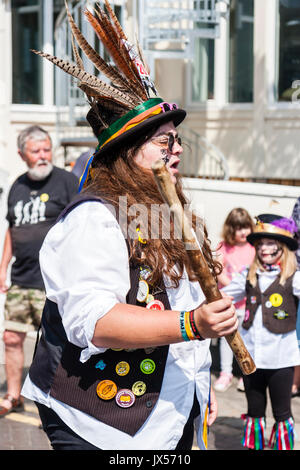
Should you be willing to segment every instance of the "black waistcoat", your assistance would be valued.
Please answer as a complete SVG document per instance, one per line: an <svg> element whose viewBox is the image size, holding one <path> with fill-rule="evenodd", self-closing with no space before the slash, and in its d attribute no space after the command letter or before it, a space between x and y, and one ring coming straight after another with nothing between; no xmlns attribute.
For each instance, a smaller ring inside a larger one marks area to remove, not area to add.
<svg viewBox="0 0 300 470"><path fill-rule="evenodd" d="M49 394L56 399L86 413L102 422L133 436L145 422L154 408L160 394L169 347L165 346L148 349L137 349L133 351L122 350L118 351L109 349L102 354L93 355L87 362L83 363L79 360L82 349L69 342L64 329L57 305L47 298L43 312L41 327L42 333L29 372L30 380L44 392ZM97 385L104 380L109 380L114 382L119 390L124 389L131 390L134 383L141 381L146 385L146 391L143 395L135 397L134 404L127 408L120 407L115 399L103 400L97 396ZM131 286L127 296L127 303L142 306L146 306L136 301L140 271L140 266L130 265L130 276ZM170 307L165 287L161 285L154 299L162 301L167 311ZM128 374L123 376L117 374L115 365L124 360L130 366ZM148 374L142 371L141 364L146 359L151 359L155 365L154 373ZM60 218L65 216L78 204L86 200L97 200L97 198L89 197L84 199L80 198L69 205L61 215Z"/></svg>
<svg viewBox="0 0 300 470"><path fill-rule="evenodd" d="M255 314L259 305L262 307L262 314L263 324L270 332L278 334L283 334L295 330L296 326L298 300L293 294L293 288L292 284L293 280L293 276L289 277L283 286L279 282L279 275L272 284L263 292L260 291L259 282L254 287L247 279L246 286L246 314L245 319L242 325L244 329L249 329L253 323Z"/></svg>

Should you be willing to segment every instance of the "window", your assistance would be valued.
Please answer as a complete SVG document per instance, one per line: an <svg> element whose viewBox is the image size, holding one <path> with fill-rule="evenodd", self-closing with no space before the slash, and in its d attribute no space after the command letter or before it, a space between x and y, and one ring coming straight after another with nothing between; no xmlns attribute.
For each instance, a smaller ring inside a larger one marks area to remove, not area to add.
<svg viewBox="0 0 300 470"><path fill-rule="evenodd" d="M195 56L192 65L192 100L198 102L205 102L206 100L214 98L214 50L215 42L213 39L201 38L195 38Z"/></svg>
<svg viewBox="0 0 300 470"><path fill-rule="evenodd" d="M293 83L300 80L300 7L299 0L279 0L279 39L278 62L278 80L277 101L291 101L295 95L299 96L299 89L297 90L293 87Z"/></svg>
<svg viewBox="0 0 300 470"><path fill-rule="evenodd" d="M229 56L229 102L234 103L253 102L253 46L254 0L232 0L230 6Z"/></svg>
<svg viewBox="0 0 300 470"><path fill-rule="evenodd" d="M12 91L12 101L16 104L42 104L45 98L43 94L47 88L44 84L43 69L43 62L40 57L34 54L30 49L43 50L45 44L53 44L53 33L51 25L51 31L45 34L45 23L50 10L45 7L46 2L42 0L12 0L12 54L13 52L12 69L13 82ZM64 8L64 0L47 0L47 4L53 14L53 25L62 8Z"/></svg>
<svg viewBox="0 0 300 470"><path fill-rule="evenodd" d="M42 98L41 63L40 59L29 49L41 49L41 0L12 0L12 36L13 68L12 72L13 78L13 94L12 92L13 103L30 104L41 104Z"/></svg>

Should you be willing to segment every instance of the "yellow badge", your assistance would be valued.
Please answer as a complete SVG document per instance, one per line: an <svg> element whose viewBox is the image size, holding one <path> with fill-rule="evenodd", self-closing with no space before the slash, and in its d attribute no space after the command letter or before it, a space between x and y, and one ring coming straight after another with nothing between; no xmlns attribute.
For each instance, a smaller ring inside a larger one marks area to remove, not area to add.
<svg viewBox="0 0 300 470"><path fill-rule="evenodd" d="M120 361L116 366L116 372L119 376L123 376L127 375L130 369L130 367L128 363L124 361Z"/></svg>
<svg viewBox="0 0 300 470"><path fill-rule="evenodd" d="M280 294L276 293L275 293L271 295L269 299L273 307L278 307L282 304L283 300L282 296Z"/></svg>
<svg viewBox="0 0 300 470"><path fill-rule="evenodd" d="M40 195L40 198L41 202L47 202L49 199L49 195L46 193L44 193Z"/></svg>
<svg viewBox="0 0 300 470"><path fill-rule="evenodd" d="M115 397L115 396L117 392L117 387L115 383L113 381L109 380L104 380L100 382L99 382L97 386L97 394L101 399L105 400L109 400Z"/></svg>
<svg viewBox="0 0 300 470"><path fill-rule="evenodd" d="M133 384L132 389L133 393L137 396L142 396L146 391L146 385L145 383L141 381L138 381Z"/></svg>
<svg viewBox="0 0 300 470"><path fill-rule="evenodd" d="M138 233L138 239L140 243L145 244L147 243L146 240L143 239L141 233L140 228L136 228L136 232Z"/></svg>

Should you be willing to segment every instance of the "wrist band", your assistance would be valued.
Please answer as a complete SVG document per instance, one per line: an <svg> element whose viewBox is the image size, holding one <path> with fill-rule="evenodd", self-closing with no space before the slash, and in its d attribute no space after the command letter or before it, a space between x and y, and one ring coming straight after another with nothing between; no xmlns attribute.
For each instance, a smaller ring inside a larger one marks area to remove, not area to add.
<svg viewBox="0 0 300 470"><path fill-rule="evenodd" d="M205 338L202 337L197 328L195 323L194 316L194 310L192 310L189 312L189 316L191 328L194 335L196 339L197 339L201 341L205 339Z"/></svg>
<svg viewBox="0 0 300 470"><path fill-rule="evenodd" d="M194 310L190 311L181 311L180 314L180 328L182 337L184 341L203 340L205 339L200 335L200 334L196 326L194 319Z"/></svg>
<svg viewBox="0 0 300 470"><path fill-rule="evenodd" d="M185 311L181 311L180 314L180 328L182 337L184 340L185 341L190 341L190 340L187 334L185 327Z"/></svg>
<svg viewBox="0 0 300 470"><path fill-rule="evenodd" d="M188 337L191 341L195 339L195 337L192 330L189 317L190 317L190 312L186 311L184 316L185 320L185 327L186 333Z"/></svg>

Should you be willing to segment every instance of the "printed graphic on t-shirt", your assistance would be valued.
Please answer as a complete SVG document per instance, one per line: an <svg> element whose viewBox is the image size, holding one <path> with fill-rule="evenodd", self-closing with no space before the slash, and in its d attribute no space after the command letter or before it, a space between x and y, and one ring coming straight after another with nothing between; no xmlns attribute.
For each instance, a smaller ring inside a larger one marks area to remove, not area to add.
<svg viewBox="0 0 300 470"><path fill-rule="evenodd" d="M15 226L19 226L25 224L36 224L45 221L46 204L45 200L46 200L45 194L35 197L30 197L29 201L25 203L22 199L16 203L14 207L15 222ZM49 195L48 198L49 201Z"/></svg>

